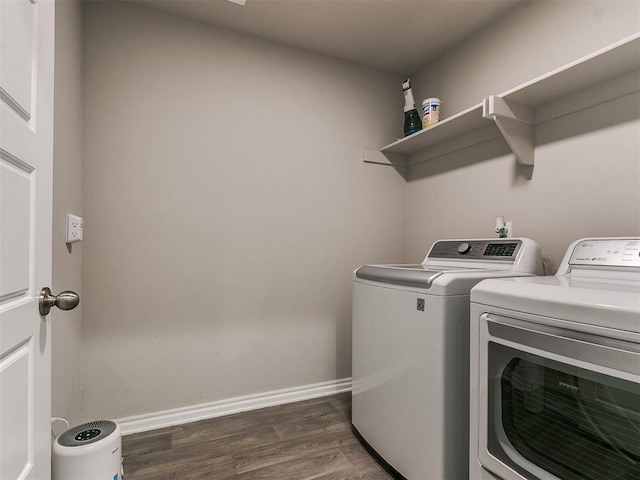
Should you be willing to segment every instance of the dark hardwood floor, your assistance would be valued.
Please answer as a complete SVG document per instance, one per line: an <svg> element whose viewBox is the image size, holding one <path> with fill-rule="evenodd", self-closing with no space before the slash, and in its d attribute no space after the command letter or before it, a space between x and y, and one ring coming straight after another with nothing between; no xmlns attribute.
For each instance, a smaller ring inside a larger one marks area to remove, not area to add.
<svg viewBox="0 0 640 480"><path fill-rule="evenodd" d="M124 480L193 480L210 479L214 480L235 479L243 480L266 479L291 480L388 480L393 478L376 463L358 441L351 430L350 418L351 394L345 393L332 396L252 411L123 437Z"/></svg>

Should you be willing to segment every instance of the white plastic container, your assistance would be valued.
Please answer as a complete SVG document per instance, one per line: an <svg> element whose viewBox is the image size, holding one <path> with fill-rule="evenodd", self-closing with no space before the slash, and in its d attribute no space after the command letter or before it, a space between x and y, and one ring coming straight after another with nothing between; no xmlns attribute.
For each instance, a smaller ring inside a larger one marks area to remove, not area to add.
<svg viewBox="0 0 640 480"><path fill-rule="evenodd" d="M438 122L440 113L440 98L428 98L423 101L422 106L422 118L423 128L426 128Z"/></svg>
<svg viewBox="0 0 640 480"><path fill-rule="evenodd" d="M57 437L52 448L52 480L122 480L122 472L121 429L114 421L100 420L77 426L68 430Z"/></svg>

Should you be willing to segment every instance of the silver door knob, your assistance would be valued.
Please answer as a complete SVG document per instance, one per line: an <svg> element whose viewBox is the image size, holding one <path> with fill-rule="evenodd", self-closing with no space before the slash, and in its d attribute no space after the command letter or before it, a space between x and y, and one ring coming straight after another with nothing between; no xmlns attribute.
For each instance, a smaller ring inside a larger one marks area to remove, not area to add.
<svg viewBox="0 0 640 480"><path fill-rule="evenodd" d="M55 306L63 310L70 310L76 307L79 303L80 299L78 294L72 291L64 291L57 295L52 295L51 291L48 287L44 287L41 291L38 299L40 316L45 316L49 314L51 308Z"/></svg>

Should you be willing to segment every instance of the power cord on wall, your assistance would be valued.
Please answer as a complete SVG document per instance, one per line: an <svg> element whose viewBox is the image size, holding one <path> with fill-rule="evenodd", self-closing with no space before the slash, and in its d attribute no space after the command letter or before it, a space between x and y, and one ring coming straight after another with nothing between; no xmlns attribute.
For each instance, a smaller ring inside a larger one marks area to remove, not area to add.
<svg viewBox="0 0 640 480"><path fill-rule="evenodd" d="M60 434L69 429L70 425L68 421L66 419L59 417L52 417L51 420L51 431L52 439L56 439ZM54 430L54 423L57 422L63 422L67 425L63 431L56 433Z"/></svg>

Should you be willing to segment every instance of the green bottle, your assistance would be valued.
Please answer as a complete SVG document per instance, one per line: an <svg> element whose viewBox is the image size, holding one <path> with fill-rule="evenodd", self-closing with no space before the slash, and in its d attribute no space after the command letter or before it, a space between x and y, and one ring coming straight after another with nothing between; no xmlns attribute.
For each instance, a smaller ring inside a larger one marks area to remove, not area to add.
<svg viewBox="0 0 640 480"><path fill-rule="evenodd" d="M418 113L410 84L410 79L406 79L402 84L405 101L404 110L404 136L407 136L419 131L422 129L422 120L419 113Z"/></svg>

